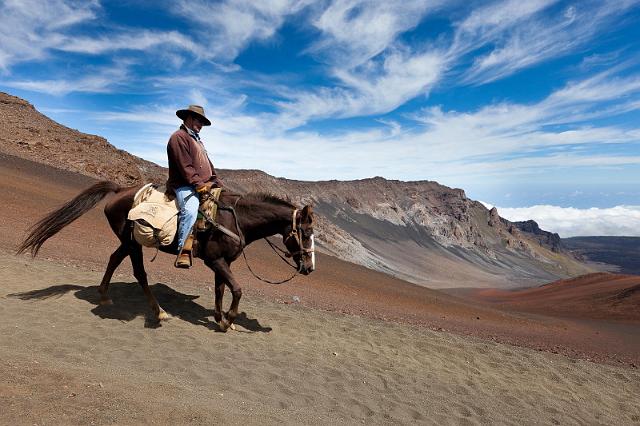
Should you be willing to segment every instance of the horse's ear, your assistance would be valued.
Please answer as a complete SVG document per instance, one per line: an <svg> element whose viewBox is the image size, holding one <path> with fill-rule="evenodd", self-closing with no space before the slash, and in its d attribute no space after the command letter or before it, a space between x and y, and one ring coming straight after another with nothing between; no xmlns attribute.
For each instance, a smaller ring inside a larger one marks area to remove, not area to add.
<svg viewBox="0 0 640 426"><path fill-rule="evenodd" d="M312 208L310 205L306 205L303 209L301 213L301 219L302 223L312 223L313 221L313 213Z"/></svg>

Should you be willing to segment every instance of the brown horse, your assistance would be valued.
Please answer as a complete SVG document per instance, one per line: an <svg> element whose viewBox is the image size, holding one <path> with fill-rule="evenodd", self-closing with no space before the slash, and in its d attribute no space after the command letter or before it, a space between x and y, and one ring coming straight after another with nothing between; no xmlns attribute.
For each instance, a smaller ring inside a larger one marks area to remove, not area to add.
<svg viewBox="0 0 640 426"><path fill-rule="evenodd" d="M215 222L240 235L240 242L214 228L198 233L197 240L198 247L196 255L215 273L215 302L214 317L224 332L230 327L238 314L238 307L242 294L242 288L231 272L230 265L242 253L245 246L256 240L281 233L288 257L293 257L300 273L307 275L315 269L313 230L313 213L310 205L298 210L293 204L273 196L253 193L242 196L223 190L219 200L221 205L234 206L233 210L220 208ZM94 184L58 209L50 213L33 226L32 231L18 249L18 253L29 250L34 257L44 242L92 208L109 193L116 193L105 206L104 211L111 228L120 241L120 246L112 253L99 288L102 304L112 304L108 294L109 283L115 270L126 257L130 257L135 277L141 286L158 321L168 319L169 315L160 307L149 287L143 261L142 247L132 237L132 225L127 216L139 187L123 188L109 180ZM221 311L225 283L230 289L233 297L229 311L225 314ZM175 242L171 245L159 249L166 252L176 254Z"/></svg>

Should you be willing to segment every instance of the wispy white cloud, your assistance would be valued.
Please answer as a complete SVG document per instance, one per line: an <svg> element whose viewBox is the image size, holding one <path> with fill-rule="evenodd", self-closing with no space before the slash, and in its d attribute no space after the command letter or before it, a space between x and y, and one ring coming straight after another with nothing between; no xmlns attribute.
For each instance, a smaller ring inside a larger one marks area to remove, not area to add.
<svg viewBox="0 0 640 426"><path fill-rule="evenodd" d="M606 71L607 78L594 77L569 83L539 102L530 104L505 103L491 104L469 112L445 111L441 108L429 108L413 116L419 127L384 121L374 128L354 129L328 134L317 131L291 131L281 123L288 121L292 126L298 117L288 104L275 112L257 114L246 111L247 96L208 91L206 82L190 93L189 102L204 103L214 124L203 133L212 153L222 162L218 167L233 168L256 168L280 175L303 179L360 178L375 174L393 178L470 182L490 176L508 176L544 174L552 170L598 169L640 165L640 156L633 153L640 142L640 129L582 123L586 112L594 119L610 116L610 110L593 108L603 99L615 105L615 100L627 104L629 99L640 100L640 87L635 87L636 76L619 77ZM128 111L102 114L101 120L144 123L144 127L155 125L168 135L177 122L173 112L181 105L151 107ZM612 77L627 88L626 98L622 99L614 92L603 96ZM307 103L304 113L307 118L313 113L313 99L299 99ZM616 151L597 150L604 144L620 146ZM287 150L296 161L282 157L279 147ZM336 105L321 105L318 110L325 112ZM370 108L364 101L358 108ZM188 88L191 80L182 82Z"/></svg>
<svg viewBox="0 0 640 426"><path fill-rule="evenodd" d="M559 0L534 0L523 2L516 0L501 0L492 2L475 10L458 25L461 31L466 33L480 35L485 34L485 31L500 31L513 26L527 19L554 4Z"/></svg>
<svg viewBox="0 0 640 426"><path fill-rule="evenodd" d="M471 67L463 71L463 82L476 84L495 80L511 74L518 70L573 51L607 27L611 20L637 2L631 0L613 5L589 4L589 11L595 10L594 15L572 6L565 8L557 18L549 18L549 10L557 6L558 0L538 0L527 2L511 0L497 1L475 10L455 25L452 42L446 49L443 43L425 45L420 48L404 46L398 41L398 36L411 29L428 13L443 6L437 2L411 2L404 8L394 8L382 2L367 2L356 0L337 0L326 9L312 23L322 31L322 37L309 49L331 64L331 73L336 85L296 91L288 90L277 94L286 99L277 103L286 113L279 120L283 127L294 127L315 119L355 117L388 113L418 96L426 96L462 63L465 56L480 49L490 47L489 53L477 56ZM591 97L586 91L587 86L605 90L600 95L611 98L625 89L635 87L635 82L624 79L612 81L604 88L604 75L599 77L601 81L585 81L582 87L576 87L576 93ZM568 98L573 87L567 87L563 93L558 92L555 99L548 99L548 110L577 101ZM556 110L551 116L567 117ZM372 23L371 16L383 17Z"/></svg>
<svg viewBox="0 0 640 426"><path fill-rule="evenodd" d="M442 52L438 48L425 46L411 47L397 41L400 35L416 27L425 16L442 8L445 2L438 0L429 1L415 0L403 2L402 7L383 1L347 0L335 0L311 20L313 26L321 32L320 37L305 51L329 66L329 75L333 78L335 85L302 90L288 90L278 93L287 100L276 103L284 112L277 122L283 129L292 128L306 123L310 120L337 117L341 118L382 114L392 111L409 100L421 95L426 96L439 80L446 67Z"/></svg>
<svg viewBox="0 0 640 426"><path fill-rule="evenodd" d="M310 46L309 51L321 55L321 60L327 61L346 69L355 67L364 63L386 50L395 43L399 35L417 26L426 14L440 8L444 2L440 0L415 0L403 1L402 8L392 2L384 1L350 0L335 0L311 23L322 33L321 38Z"/></svg>
<svg viewBox="0 0 640 426"><path fill-rule="evenodd" d="M60 96L73 92L96 93L107 93L112 91L118 86L127 83L129 75L128 67L124 65L117 65L112 68L105 68L87 71L81 76L74 78L65 78L45 80L24 80L10 79L0 82L3 85L8 87Z"/></svg>
<svg viewBox="0 0 640 426"><path fill-rule="evenodd" d="M96 21L100 16L102 9L99 0L78 1L74 0L53 0L44 2L32 0L17 1L11 0L0 3L0 69L7 73L11 66L20 62L46 59L54 55L56 51L79 53L91 55L102 55L122 51L142 51L160 57L168 58L175 65L181 65L187 52L195 57L200 57L204 49L189 37L176 30L166 31L126 28L100 21L102 29L99 36L87 31L79 33L73 29L77 26ZM34 82L33 87L40 86Z"/></svg>
<svg viewBox="0 0 640 426"><path fill-rule="evenodd" d="M44 2L36 0L6 0L0 3L0 68L6 72L13 63L44 58L50 48L59 44L63 38L64 30L74 25L94 20L100 8L98 1L94 0L85 1L69 0L52 0Z"/></svg>
<svg viewBox="0 0 640 426"><path fill-rule="evenodd" d="M556 57L560 57L581 47L598 35L603 33L620 16L631 7L637 4L638 0L597 2L587 1L567 6L559 13L544 13L558 0L539 0L527 2L512 0L504 0L475 11L458 25L454 42L451 48L451 55L458 56L483 47L489 47L490 51L474 58L472 66L464 72L464 82L476 84L487 83L511 75L517 71Z"/></svg>
<svg viewBox="0 0 640 426"><path fill-rule="evenodd" d="M342 118L386 113L395 109L409 100L421 95L426 96L440 77L444 66L442 56L435 52L428 52L417 55L400 50L391 52L381 62L368 64L364 69L335 69L335 76L342 85L336 87L326 87L311 91L288 91L289 100L275 103L285 111L281 121L285 126L294 127L305 123L311 119L338 117Z"/></svg>
<svg viewBox="0 0 640 426"><path fill-rule="evenodd" d="M60 42L51 47L67 52L82 53L96 55L121 50L147 51L147 50L161 46L162 49L177 48L190 52L196 56L200 54L201 50L197 43L188 37L176 31L169 31L165 32L146 30L128 30L124 31L120 30L115 34L107 36L97 37L78 36L72 37L68 36L60 39Z"/></svg>
<svg viewBox="0 0 640 426"><path fill-rule="evenodd" d="M448 57L454 62L461 59L467 54L488 45L505 39L505 35L515 27L517 28L537 14L551 6L560 0L535 0L524 2L516 0L497 0L482 6L475 10L458 22L454 24L455 28L453 39L449 47Z"/></svg>
<svg viewBox="0 0 640 426"><path fill-rule="evenodd" d="M25 19L37 24L38 27L53 30L71 26L85 21L94 19L100 7L100 2L97 0L51 0L46 2L42 2L37 0L4 0L1 9L2 17L14 18L19 21Z"/></svg>
<svg viewBox="0 0 640 426"><path fill-rule="evenodd" d="M566 208L550 205L538 205L530 207L514 208L498 208L498 213L503 217L511 221L535 220L542 229L557 233L564 238L576 236L640 236L640 206L618 206L610 208L599 208L579 209L570 207Z"/></svg>
<svg viewBox="0 0 640 426"><path fill-rule="evenodd" d="M547 98L546 106L550 108L559 108L582 103L593 103L619 99L636 95L640 89L640 76L636 74L623 77L615 74L625 67L617 66L596 74L588 78L579 81L571 82L562 89L555 92Z"/></svg>
<svg viewBox="0 0 640 426"><path fill-rule="evenodd" d="M587 79L568 83L565 87L551 93L547 98L532 104L499 103L485 106L474 112L443 111L438 107L429 108L413 117L428 127L425 131L410 137L420 139L426 145L431 147L435 157L444 160L450 158L450 153L464 152L468 158L484 156L483 161L491 161L486 156L503 157L511 153L530 154L556 146L638 142L640 135L638 129L624 129L608 126L595 126L591 124L582 124L585 119L595 120L599 118L611 117L616 107L599 108L600 102L623 102L624 111L629 111L632 105L624 99L633 99L636 108L640 99L640 87L637 74L620 78L608 70ZM559 124L572 127L549 129L550 126Z"/></svg>
<svg viewBox="0 0 640 426"><path fill-rule="evenodd" d="M204 47L203 54L216 59L231 61L247 46L253 41L264 41L272 38L288 16L295 15L312 3L312 0L265 0L261 1L241 0L226 0L220 1L198 0L178 0L173 3L174 11L185 18L198 24L198 33Z"/></svg>

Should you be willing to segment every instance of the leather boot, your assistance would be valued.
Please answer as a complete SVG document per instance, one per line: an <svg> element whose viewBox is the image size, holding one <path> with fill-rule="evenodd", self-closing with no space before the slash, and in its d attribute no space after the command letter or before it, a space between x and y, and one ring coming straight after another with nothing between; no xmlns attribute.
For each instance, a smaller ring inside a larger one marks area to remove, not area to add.
<svg viewBox="0 0 640 426"><path fill-rule="evenodd" d="M194 238L192 233L187 238L184 245L182 249L178 255L175 261L174 266L178 268L182 268L189 269L192 265L192 247Z"/></svg>

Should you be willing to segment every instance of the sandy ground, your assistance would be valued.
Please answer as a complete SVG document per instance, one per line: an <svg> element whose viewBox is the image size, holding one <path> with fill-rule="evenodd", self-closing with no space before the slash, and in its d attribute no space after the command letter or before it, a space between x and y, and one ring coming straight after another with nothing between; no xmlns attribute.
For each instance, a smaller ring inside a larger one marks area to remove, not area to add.
<svg viewBox="0 0 640 426"><path fill-rule="evenodd" d="M244 264L234 264L234 270L245 286L237 332L219 333L210 312L213 306L212 275L200 264L188 272L173 269L169 255L160 255L155 263L146 263L153 289L161 304L175 318L159 327L149 319L149 307L126 262L115 275L111 289L114 306L96 306L96 290L109 254L117 246L99 207L46 243L38 259L11 254L31 223L87 186L86 178L6 157L0 159L0 196L4 201L0 231L0 424L210 424L217 421L226 424L318 424L326 422L352 424L474 424L479 423L640 424L640 374L634 366L640 361L640 328L638 324L554 317L502 309L420 287L325 256L319 256L319 271L281 286L265 286L249 276ZM248 251L253 268L271 278L283 278L290 272L260 244ZM596 364L586 358L614 365Z"/></svg>
<svg viewBox="0 0 640 426"><path fill-rule="evenodd" d="M0 352L0 420L5 424L136 424L143 423L180 424L185 423L262 424L266 423L315 424L325 423L410 424L542 423L547 424L630 424L640 421L640 375L637 370L612 367L421 328L315 310L297 305L282 305L256 297L246 300L237 332L217 333L210 312L212 294L192 285L179 288L159 283L153 286L162 306L175 317L158 328L147 320L148 306L138 286L128 280L113 283L114 306L97 306L95 286L101 275L45 260L29 260L2 253L3 274L0 279L0 335L4 336Z"/></svg>

